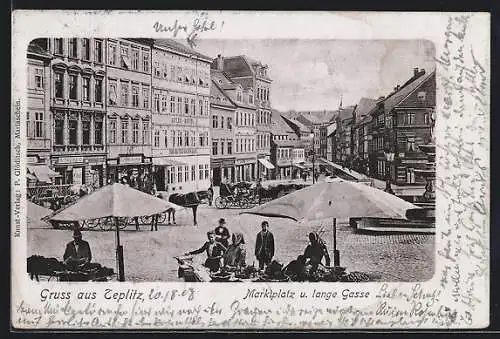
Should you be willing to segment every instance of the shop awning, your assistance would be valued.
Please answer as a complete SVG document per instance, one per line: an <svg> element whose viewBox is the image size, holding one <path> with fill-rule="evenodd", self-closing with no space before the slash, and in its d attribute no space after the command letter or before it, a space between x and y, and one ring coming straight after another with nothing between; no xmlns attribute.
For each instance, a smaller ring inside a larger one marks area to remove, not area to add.
<svg viewBox="0 0 500 339"><path fill-rule="evenodd" d="M273 169L276 167L266 159L261 158L263 159L258 159L258 160L262 165L268 169Z"/></svg>
<svg viewBox="0 0 500 339"><path fill-rule="evenodd" d="M302 164L298 163L294 163L293 166L298 167L296 168L303 169L304 171L305 168Z"/></svg>
<svg viewBox="0 0 500 339"><path fill-rule="evenodd" d="M169 158L164 158L153 158L153 165L160 166L180 166L189 165L186 163L182 162Z"/></svg>
<svg viewBox="0 0 500 339"><path fill-rule="evenodd" d="M49 183L51 182L51 178L57 177L61 177L62 176L58 173L52 170L46 165L33 165L27 167L29 173L35 176L39 181Z"/></svg>

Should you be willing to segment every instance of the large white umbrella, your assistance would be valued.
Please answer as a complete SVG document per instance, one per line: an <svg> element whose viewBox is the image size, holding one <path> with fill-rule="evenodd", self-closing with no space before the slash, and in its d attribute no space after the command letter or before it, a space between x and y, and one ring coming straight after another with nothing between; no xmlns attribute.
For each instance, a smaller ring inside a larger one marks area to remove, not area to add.
<svg viewBox="0 0 500 339"><path fill-rule="evenodd" d="M118 264L119 280L124 282L123 248L120 244L118 218L127 217L131 217L146 216L163 213L169 208L182 209L183 207L147 194L119 183L105 186L85 196L78 200L73 204L60 210L50 217L49 220L62 221L78 221L109 217L113 217L115 221L116 231L117 254Z"/></svg>
<svg viewBox="0 0 500 339"><path fill-rule="evenodd" d="M337 266L339 254L336 248L336 218L369 217L406 219L406 210L419 208L419 207L391 194L364 184L336 178L330 181L321 182L271 201L243 212L240 214L252 214L270 217L288 218L297 221L310 221L328 218L333 218L334 238L334 261Z"/></svg>

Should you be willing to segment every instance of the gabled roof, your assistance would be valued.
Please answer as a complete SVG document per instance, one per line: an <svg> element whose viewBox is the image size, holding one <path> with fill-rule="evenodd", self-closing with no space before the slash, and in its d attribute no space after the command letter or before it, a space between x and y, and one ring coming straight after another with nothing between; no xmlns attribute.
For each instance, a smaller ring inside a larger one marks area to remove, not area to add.
<svg viewBox="0 0 500 339"><path fill-rule="evenodd" d="M271 133L275 134L276 135L291 134L295 134L295 133L292 129L284 120L280 112L272 108L271 113Z"/></svg>
<svg viewBox="0 0 500 339"><path fill-rule="evenodd" d="M298 127L301 132L306 132L308 133L312 130L310 128L306 126L302 123L299 121L295 119L288 119L289 121Z"/></svg>
<svg viewBox="0 0 500 339"><path fill-rule="evenodd" d="M365 116L369 115L369 114L372 110L376 108L376 106L377 100L364 97L362 98L361 98L358 104L355 109L356 116L356 120L359 121Z"/></svg>
<svg viewBox="0 0 500 339"><path fill-rule="evenodd" d="M239 86L237 85L239 84L234 83L225 73L218 70L212 69L210 69L210 74L212 81L216 82L220 88L225 90L234 89Z"/></svg>
<svg viewBox="0 0 500 339"><path fill-rule="evenodd" d="M351 118L352 120L353 111L355 110L356 106L347 106L349 107L341 108L339 110L338 117L341 121L346 120Z"/></svg>
<svg viewBox="0 0 500 339"><path fill-rule="evenodd" d="M230 74L231 77L252 76L255 74L255 69L254 71L253 65L259 65L264 66L261 62L254 59L245 55L240 55L236 56L223 57L224 66L223 67L226 72ZM216 68L217 59L213 59L212 68ZM264 79L271 80L268 76L263 76L258 74L259 77Z"/></svg>
<svg viewBox="0 0 500 339"><path fill-rule="evenodd" d="M384 100L384 107L385 113L389 113L392 109L402 101L415 90L427 80L435 74L435 70L427 74L423 74L418 77L411 82L406 85L395 92Z"/></svg>
<svg viewBox="0 0 500 339"><path fill-rule="evenodd" d="M212 86L210 86L210 91L211 103L214 104L223 106L231 108L235 108L237 107L233 101L231 99L219 86L212 78ZM223 100L221 100L217 99L219 98Z"/></svg>
<svg viewBox="0 0 500 339"><path fill-rule="evenodd" d="M303 118L307 120L313 124L322 124L330 122L333 117L335 116L335 112L333 111L328 111L324 110L326 111L304 111L300 112L300 114Z"/></svg>
<svg viewBox="0 0 500 339"><path fill-rule="evenodd" d="M190 55L194 55L205 60L205 61L210 62L212 61L212 58L201 53L185 45L184 45L177 41L172 39L154 39L154 44L160 46L166 47L170 49L172 49L181 53Z"/></svg>

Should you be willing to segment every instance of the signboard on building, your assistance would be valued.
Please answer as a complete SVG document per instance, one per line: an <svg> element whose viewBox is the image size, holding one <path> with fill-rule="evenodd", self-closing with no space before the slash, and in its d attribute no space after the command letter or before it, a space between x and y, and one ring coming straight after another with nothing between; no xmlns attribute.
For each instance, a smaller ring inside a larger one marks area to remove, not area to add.
<svg viewBox="0 0 500 339"><path fill-rule="evenodd" d="M140 155L138 156L120 156L119 161L120 165L125 164L141 164L142 162L142 156Z"/></svg>
<svg viewBox="0 0 500 339"><path fill-rule="evenodd" d="M68 164L79 163L83 163L84 161L84 160L83 156L77 156L75 157L61 157L57 158L57 163L60 164Z"/></svg>
<svg viewBox="0 0 500 339"><path fill-rule="evenodd" d="M81 167L75 167L77 168L73 168L73 184L82 184L83 182L83 168Z"/></svg>

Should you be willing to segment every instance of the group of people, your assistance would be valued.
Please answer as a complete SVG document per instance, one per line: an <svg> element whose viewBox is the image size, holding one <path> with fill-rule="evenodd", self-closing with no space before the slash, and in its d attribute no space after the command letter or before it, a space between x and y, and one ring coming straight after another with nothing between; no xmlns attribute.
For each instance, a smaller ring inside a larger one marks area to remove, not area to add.
<svg viewBox="0 0 500 339"><path fill-rule="evenodd" d="M207 236L208 240L199 249L185 253L185 255L194 255L206 252L207 258L204 265L212 272L216 272L223 266L242 268L246 265L246 250L244 236L242 233L236 232L231 235L226 225L225 219L221 218L217 227L212 231L207 232ZM255 249L255 255L259 263L259 268L262 270L266 266L270 264L274 254L274 239L273 235L269 230L269 222L263 221L261 225L261 230L257 235ZM232 243L228 244L231 237Z"/></svg>

